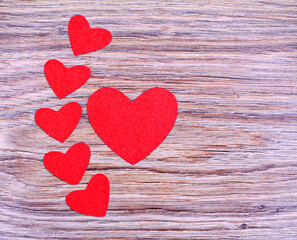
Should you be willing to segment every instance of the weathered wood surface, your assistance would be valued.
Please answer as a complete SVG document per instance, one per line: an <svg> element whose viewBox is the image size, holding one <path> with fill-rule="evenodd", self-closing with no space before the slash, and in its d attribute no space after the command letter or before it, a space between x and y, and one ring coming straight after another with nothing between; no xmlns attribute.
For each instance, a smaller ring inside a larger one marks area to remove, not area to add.
<svg viewBox="0 0 297 240"><path fill-rule="evenodd" d="M84 239L129 238L184 239L297 239L297 5L296 1L204 1L119 1L115 0L101 1L31 1L1 0L0 5L0 99L1 103L0 158L0 239ZM116 88L124 92L130 99L134 99L147 89L158 86L172 91L178 99L179 109L177 121L169 136L153 153L135 166L131 166L112 152L96 135L88 122L86 107L88 97L99 88L109 86ZM83 141L90 146L92 153L90 165L80 184L72 187L53 176L43 167L42 158L49 151L64 151L79 141ZM69 209L65 202L65 196L73 190L84 189L91 178L95 173L104 173L110 179L111 185L110 203L106 217L98 218L81 215ZM39 108L46 107L57 109L70 101L76 101L83 106L83 116L77 128L68 140L62 144L47 136L34 122L34 114ZM43 64L50 59L58 59L68 67L78 64L83 64L91 68L92 77L83 87L61 101L55 96L46 81L43 72ZM109 29L113 35L113 41L108 47L96 52L75 57L71 51L67 30L68 21L74 14L83 14L93 26Z"/></svg>

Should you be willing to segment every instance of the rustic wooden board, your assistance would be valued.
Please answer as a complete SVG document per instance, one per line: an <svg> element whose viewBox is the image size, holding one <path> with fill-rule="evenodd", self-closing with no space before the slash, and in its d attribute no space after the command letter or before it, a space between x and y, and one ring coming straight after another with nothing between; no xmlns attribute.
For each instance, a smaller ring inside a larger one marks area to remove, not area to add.
<svg viewBox="0 0 297 240"><path fill-rule="evenodd" d="M296 0L280 1L158 1L115 1L39 0L33 1L1 0L0 5L0 115L0 239L105 239L109 238L176 239L297 239L297 7ZM172 91L178 99L179 109L177 121L169 136L154 152L138 164L131 166L112 152L96 135L88 122L86 107L88 97L99 88L109 86L116 88L124 92L130 99L134 99L147 89L158 86ZM79 141L83 141L90 146L92 153L90 165L80 184L76 186L71 186L50 174L43 166L42 157L49 151L64 151ZM98 218L81 215L69 209L65 202L65 196L73 190L84 189L91 178L96 172L107 175L111 183L110 203L106 217ZM77 128L68 140L62 144L47 136L34 122L34 114L39 108L46 107L57 109L70 101L76 101L83 106L83 116ZM43 64L50 59L58 59L68 66L83 64L91 68L92 77L85 85L74 93L61 100L55 96L46 81L43 72ZM113 41L109 46L99 51L74 57L70 47L67 30L68 21L74 14L82 14L88 19L92 27L101 27L112 31Z"/></svg>

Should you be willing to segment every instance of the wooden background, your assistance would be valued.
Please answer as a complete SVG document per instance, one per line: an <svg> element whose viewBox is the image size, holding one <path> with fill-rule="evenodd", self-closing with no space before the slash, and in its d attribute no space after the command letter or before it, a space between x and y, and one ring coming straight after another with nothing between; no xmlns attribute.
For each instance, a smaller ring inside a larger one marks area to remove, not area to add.
<svg viewBox="0 0 297 240"><path fill-rule="evenodd" d="M104 239L119 238L138 239L297 239L297 11L297 0L279 1L268 0L256 1L143 1L139 0L127 1L39 0L33 1L1 0L0 5L0 130L0 239ZM113 153L97 136L88 122L86 107L88 97L99 88L109 86L119 89L132 100L146 90L157 86L166 88L176 95L179 106L178 117L175 125L169 136L153 153L136 165L132 166ZM83 141L90 146L92 153L90 164L80 184L75 186L69 185L50 174L43 166L42 157L49 151L65 151L79 141ZM110 203L106 217L100 218L81 215L69 209L65 202L66 195L73 190L84 189L91 178L95 173L103 173L110 179L111 187ZM46 135L34 122L34 114L40 108L46 107L57 110L71 100L80 103L83 108L83 116L77 128L63 145ZM61 101L54 95L43 74L43 64L50 59L61 60L68 68L81 63L91 68L92 76L84 86ZM111 31L113 38L111 44L102 50L84 55L74 56L70 47L67 28L70 17L76 14L83 14L93 27L105 28Z"/></svg>

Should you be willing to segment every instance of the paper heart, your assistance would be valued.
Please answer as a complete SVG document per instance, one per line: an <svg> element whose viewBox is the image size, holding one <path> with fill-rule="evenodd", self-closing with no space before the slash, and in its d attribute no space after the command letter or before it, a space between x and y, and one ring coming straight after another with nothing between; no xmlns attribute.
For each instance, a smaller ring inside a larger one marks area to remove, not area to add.
<svg viewBox="0 0 297 240"><path fill-rule="evenodd" d="M44 156L43 161L45 168L54 175L70 184L74 185L79 183L83 176L86 170L89 163L91 151L88 145L82 142L81 142L72 146L65 154L60 152L49 152Z"/></svg>
<svg viewBox="0 0 297 240"><path fill-rule="evenodd" d="M80 190L74 191L68 194L66 198L66 202L69 207L73 210L79 213L99 217L104 217L106 213L108 207L110 190L108 178L102 174L97 174L93 176L85 190Z"/></svg>
<svg viewBox="0 0 297 240"><path fill-rule="evenodd" d="M50 136L62 143L69 137L76 127L81 117L82 112L82 108L79 104L75 102L71 102L62 107L59 111L55 111L51 109L47 108L43 108L38 110L35 114L35 121L40 128L44 131Z"/></svg>
<svg viewBox="0 0 297 240"><path fill-rule="evenodd" d="M79 15L74 15L70 20L68 26L68 32L71 45L74 55L78 55L96 51L103 48L108 45L112 41L112 37L111 33L107 30L98 28L94 29L90 28L90 26L88 22L83 16Z"/></svg>
<svg viewBox="0 0 297 240"><path fill-rule="evenodd" d="M45 63L44 70L45 76L48 82L52 89L59 99L61 99L73 92L83 85L89 78L91 74L91 72L89 68L85 66L80 65L69 68L66 68L60 61L56 60L50 60Z"/></svg>
<svg viewBox="0 0 297 240"><path fill-rule="evenodd" d="M89 120L93 128L99 137L118 155L131 164L135 164L146 157L149 154L164 140L171 130L176 120L178 107L176 99L174 95L166 89L158 88L153 88L145 92L132 102L121 92L113 88L103 88L98 90L89 98L87 108Z"/></svg>

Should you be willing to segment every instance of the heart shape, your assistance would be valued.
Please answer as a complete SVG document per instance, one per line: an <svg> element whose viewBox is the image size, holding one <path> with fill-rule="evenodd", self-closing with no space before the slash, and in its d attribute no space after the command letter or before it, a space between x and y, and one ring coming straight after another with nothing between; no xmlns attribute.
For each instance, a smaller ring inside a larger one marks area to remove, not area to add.
<svg viewBox="0 0 297 240"><path fill-rule="evenodd" d="M99 137L118 155L131 164L135 164L146 157L149 154L164 140L171 130L176 120L178 105L175 97L172 93L165 89L159 87L150 89L139 96L136 100L132 102L121 92L113 88L103 88L98 90L89 98L87 108L89 120L93 128Z"/></svg>
<svg viewBox="0 0 297 240"><path fill-rule="evenodd" d="M82 108L79 104L75 102L71 102L62 107L59 111L57 111L47 108L42 108L38 110L35 114L35 121L40 128L50 136L62 143L69 137L76 127L81 117L82 112Z"/></svg>
<svg viewBox="0 0 297 240"><path fill-rule="evenodd" d="M79 213L99 217L104 217L106 213L108 206L109 200L110 186L108 178L102 174L97 174L93 176L85 190L77 190L72 192L67 195L66 200L67 205L73 210Z"/></svg>
<svg viewBox="0 0 297 240"><path fill-rule="evenodd" d="M89 78L91 74L91 72L89 68L85 66L81 65L75 66L70 68L66 68L60 61L56 60L50 60L45 63L44 70L45 76L48 82L52 89L59 99L61 99L73 92L83 85Z"/></svg>
<svg viewBox="0 0 297 240"><path fill-rule="evenodd" d="M111 33L107 30L98 28L94 29L91 28L87 20L83 16L79 15L74 15L70 20L68 26L68 31L70 42L74 55L78 55L96 51L103 48L108 45L112 41L112 37Z"/></svg>
<svg viewBox="0 0 297 240"><path fill-rule="evenodd" d="M79 183L83 176L86 170L89 163L91 151L88 145L82 142L81 142L72 146L65 154L60 152L49 152L44 156L43 161L45 168L54 175L66 182L75 185Z"/></svg>

